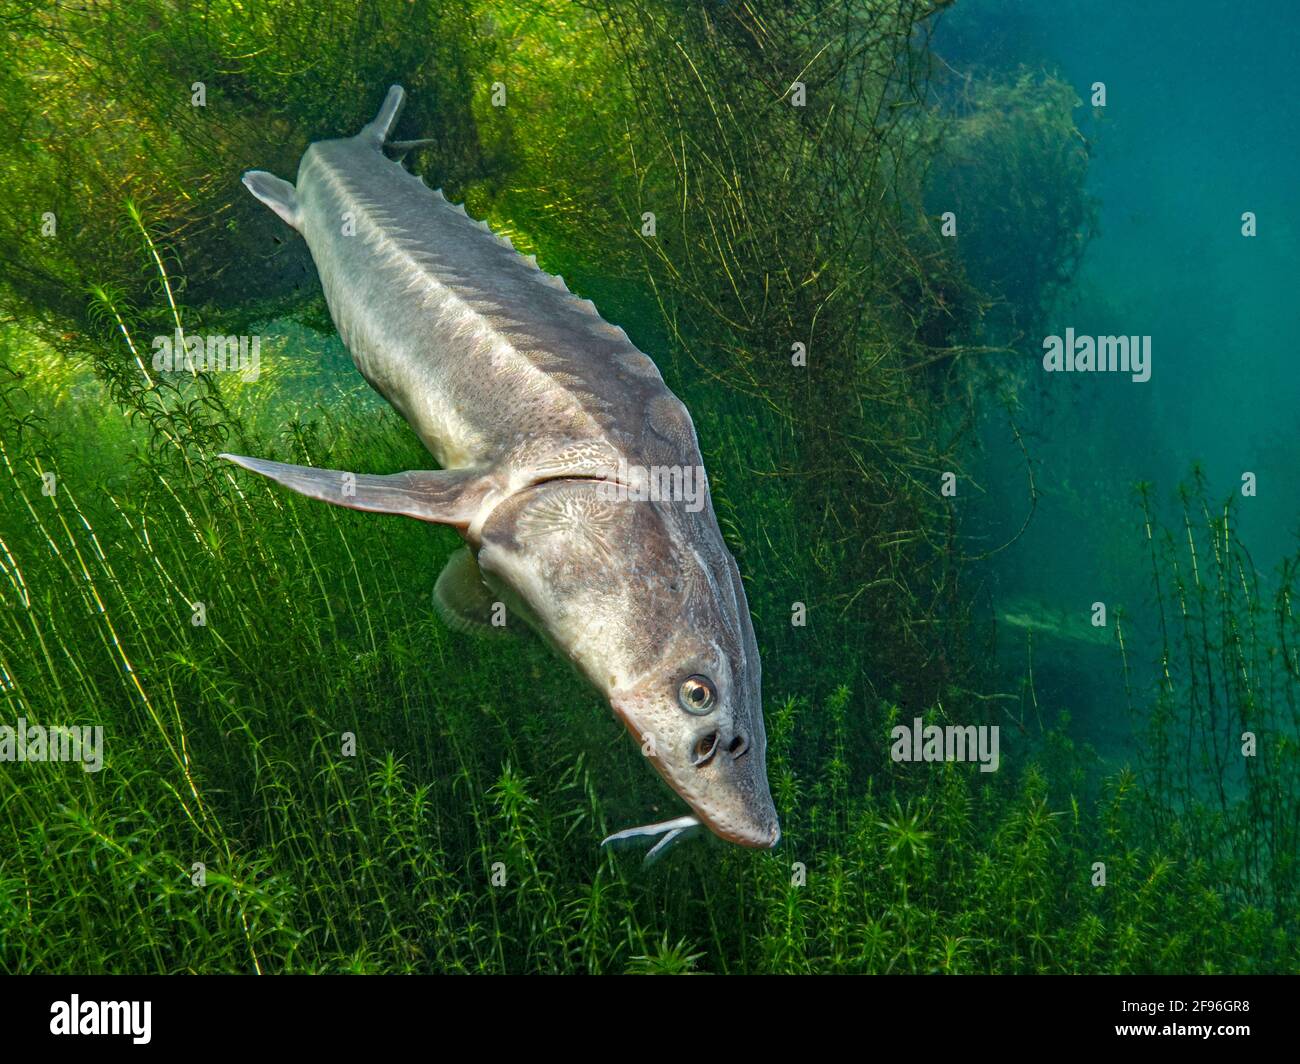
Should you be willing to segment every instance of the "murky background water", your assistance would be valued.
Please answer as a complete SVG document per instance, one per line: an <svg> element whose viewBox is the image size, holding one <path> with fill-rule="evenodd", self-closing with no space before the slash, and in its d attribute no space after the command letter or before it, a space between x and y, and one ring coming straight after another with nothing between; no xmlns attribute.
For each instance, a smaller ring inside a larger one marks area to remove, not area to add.
<svg viewBox="0 0 1300 1064"><path fill-rule="evenodd" d="M1199 462L1213 499L1236 493L1247 470L1257 475L1258 496L1239 500L1234 524L1260 568L1268 571L1293 552L1300 523L1300 369L1295 358L1300 322L1297 191L1300 186L1300 107L1292 85L1299 34L1287 6L1272 2L1102 4L1067 1L1045 4L978 0L960 5L943 20L935 48L957 65L1022 64L1059 71L1080 95L1079 123L1092 148L1087 187L1099 204L1099 224L1074 283L1062 293L1047 321L1050 334L1151 335L1154 367L1146 384L1116 375L1031 374L1038 394L1018 418L1034 459L1040 498L1036 518L1017 545L988 564L989 592L996 611L1013 615L1000 644L1012 673L1026 667L1024 627L1015 620L1041 620L1036 673L1051 697L1073 710L1076 729L1116 757L1128 752L1131 728L1108 650L1090 641L1089 609L1094 601L1125 605L1144 649L1153 635L1148 568L1132 484L1151 481L1159 514L1176 519L1175 490ZM1011 529L1025 509L1024 462L1003 420L993 417L987 426L988 522ZM1258 236L1243 238L1241 215L1255 213ZM1089 106L1095 82L1105 83L1106 107Z"/></svg>

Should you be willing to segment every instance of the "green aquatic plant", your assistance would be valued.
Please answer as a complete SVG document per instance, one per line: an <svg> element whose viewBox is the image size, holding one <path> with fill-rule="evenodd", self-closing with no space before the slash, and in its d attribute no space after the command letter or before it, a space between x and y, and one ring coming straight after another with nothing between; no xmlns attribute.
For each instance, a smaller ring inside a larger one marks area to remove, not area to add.
<svg viewBox="0 0 1300 1064"><path fill-rule="evenodd" d="M626 970L628 974L653 975L678 975L693 974L696 963L705 955L701 952L692 952L688 943L684 940L680 940L675 944L670 944L666 934L650 954L633 957Z"/></svg>
<svg viewBox="0 0 1300 1064"><path fill-rule="evenodd" d="M1096 807L1051 804L1042 774L989 779L957 765L922 767L908 778L863 772L837 736L853 691L841 686L821 705L790 699L772 719L772 772L788 837L780 852L753 856L718 846L676 852L671 867L650 870L593 848L636 757L592 757L617 737L594 703L574 706L571 685L537 654L476 643L473 655L440 628L422 595L396 574L428 545L418 529L376 538L358 521L265 492L210 496L216 520L209 533L184 502L201 481L142 507L125 487L78 496L79 438L46 453L67 494L41 497L33 426L18 449L9 419L2 434L12 464L0 495L5 715L78 721L90 705L109 728L107 766L95 777L71 765L8 766L0 796L0 922L5 970L398 971L1007 971L1271 970L1296 966L1295 941L1271 913L1235 901L1210 866L1182 851L1175 815L1156 845L1132 774L1114 779ZM128 457L147 434L124 420L109 441L134 483L151 483L156 471ZM207 626L190 624L193 588L208 597ZM1094 861L1107 864L1107 886L1089 883ZM343 755L343 732L356 734L359 756ZM547 713L509 713L498 707L512 701ZM204 886L193 883L195 861L207 865ZM51 538L30 536L37 518Z"/></svg>
<svg viewBox="0 0 1300 1064"><path fill-rule="evenodd" d="M1261 575L1237 534L1237 501L1211 504L1200 468L1179 491L1179 524L1163 529L1155 516L1151 485L1141 484L1139 491L1156 601L1156 676L1150 701L1134 699L1135 718L1142 730L1144 800L1153 833L1173 833L1187 850L1221 877L1227 895L1271 913L1280 926L1294 928L1300 909L1300 715L1300 669L1297 664L1297 622L1293 607L1300 556L1285 560L1273 580Z"/></svg>
<svg viewBox="0 0 1300 1064"><path fill-rule="evenodd" d="M301 301L306 257L255 222L259 208L240 190L238 176L254 162L292 172L310 131L359 128L374 94L399 72L416 96L412 114L426 118L439 143L440 167L449 176L492 165L481 158L468 113L470 67L483 60L474 4L437 0L358 4L343 0L283 0L265 5L159 0L138 4L33 5L21 0L4 0L0 12L6 31L5 62L0 69L0 125L6 145L0 161L6 192L0 199L0 307L21 307L31 326L56 345L83 313L82 288L92 282L118 289L139 302L149 280L133 253L134 235L118 227L115 210L127 198L143 205L172 246L184 242L190 269L184 282L192 302L231 304L275 300L280 307ZM295 267L264 273L254 285L241 264L275 259L278 252Z"/></svg>
<svg viewBox="0 0 1300 1064"><path fill-rule="evenodd" d="M1014 78L988 74L949 77L943 91L952 99L951 115L932 169L929 200L936 213L951 211L956 216L957 235L971 279L983 290L998 296L1002 321L989 324L1010 333L1041 334L1045 313L1074 277L1097 222L1097 202L1084 190L1092 147L1078 128L1074 112L1083 106L1072 87L1061 77L1021 70Z"/></svg>

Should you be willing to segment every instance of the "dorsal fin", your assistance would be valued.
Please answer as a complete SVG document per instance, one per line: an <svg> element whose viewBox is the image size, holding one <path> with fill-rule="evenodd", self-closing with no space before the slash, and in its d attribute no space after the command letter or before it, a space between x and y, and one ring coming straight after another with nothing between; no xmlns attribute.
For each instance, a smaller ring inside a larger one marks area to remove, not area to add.
<svg viewBox="0 0 1300 1064"><path fill-rule="evenodd" d="M381 150L390 133L395 126L405 102L405 90L399 85L392 85L389 90L385 100L375 118L363 128L358 135L359 139L369 142L376 150Z"/></svg>

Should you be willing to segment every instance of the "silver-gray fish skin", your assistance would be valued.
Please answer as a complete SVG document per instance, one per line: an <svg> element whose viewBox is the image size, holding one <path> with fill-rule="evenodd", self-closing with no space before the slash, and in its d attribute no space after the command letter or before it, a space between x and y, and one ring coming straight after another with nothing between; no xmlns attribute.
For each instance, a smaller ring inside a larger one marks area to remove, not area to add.
<svg viewBox="0 0 1300 1064"><path fill-rule="evenodd" d="M231 456L234 461L306 494L353 508L398 513L452 525L465 537L472 556L450 566L438 583L444 607L471 620L477 591L495 592L603 692L660 773L711 830L732 842L761 847L776 845L780 832L766 777L760 662L739 572L722 539L702 476L702 461L691 417L646 355L567 287L382 153L405 96L394 85L378 117L355 137L310 144L300 163L296 187L257 170L244 177L249 188L306 238L334 321L363 376L401 413L444 469L384 477L356 476L339 492L341 474ZM693 501L638 498L638 470L700 471L702 497Z"/></svg>

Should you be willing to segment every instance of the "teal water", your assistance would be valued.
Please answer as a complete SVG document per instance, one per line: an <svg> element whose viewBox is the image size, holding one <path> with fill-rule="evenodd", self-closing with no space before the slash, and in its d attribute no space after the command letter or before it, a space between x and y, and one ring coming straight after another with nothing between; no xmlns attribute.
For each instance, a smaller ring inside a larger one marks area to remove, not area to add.
<svg viewBox="0 0 1300 1064"><path fill-rule="evenodd" d="M1034 463L1039 508L1024 536L986 568L992 612L1067 618L1078 638L1056 638L1040 627L1037 680L1059 706L1073 710L1077 731L1116 756L1129 748L1113 652L1088 641L1091 603L1123 604L1139 636L1137 665L1151 664L1152 613L1147 564L1132 484L1149 480L1164 518L1178 518L1174 490L1200 463L1210 499L1237 498L1237 530L1260 570L1266 573L1294 549L1300 521L1300 384L1294 345L1300 326L1300 242L1295 211L1300 179L1300 108L1293 88L1300 35L1293 6L1274 2L1028 3L971 0L947 15L937 36L936 51L960 69L1023 66L1056 72L1073 86L1081 102L1075 116L1091 147L1087 189L1097 202L1097 226L1076 278L1047 317L1048 333L1152 336L1152 373L1145 384L1114 374L1048 374L1031 364L1032 396L1016 416ZM1004 419L992 416L985 429L987 497L978 519L991 528L1014 532L1027 508L1025 464ZM1024 626L1003 623L998 643L1008 675L1019 676L1026 664ZM1029 335L1021 344L1026 359L1041 358L1041 335ZM1242 236L1242 213L1256 214L1257 236ZM1240 496L1245 472L1257 476L1257 496ZM1105 84L1106 106L1089 105L1096 82Z"/></svg>

